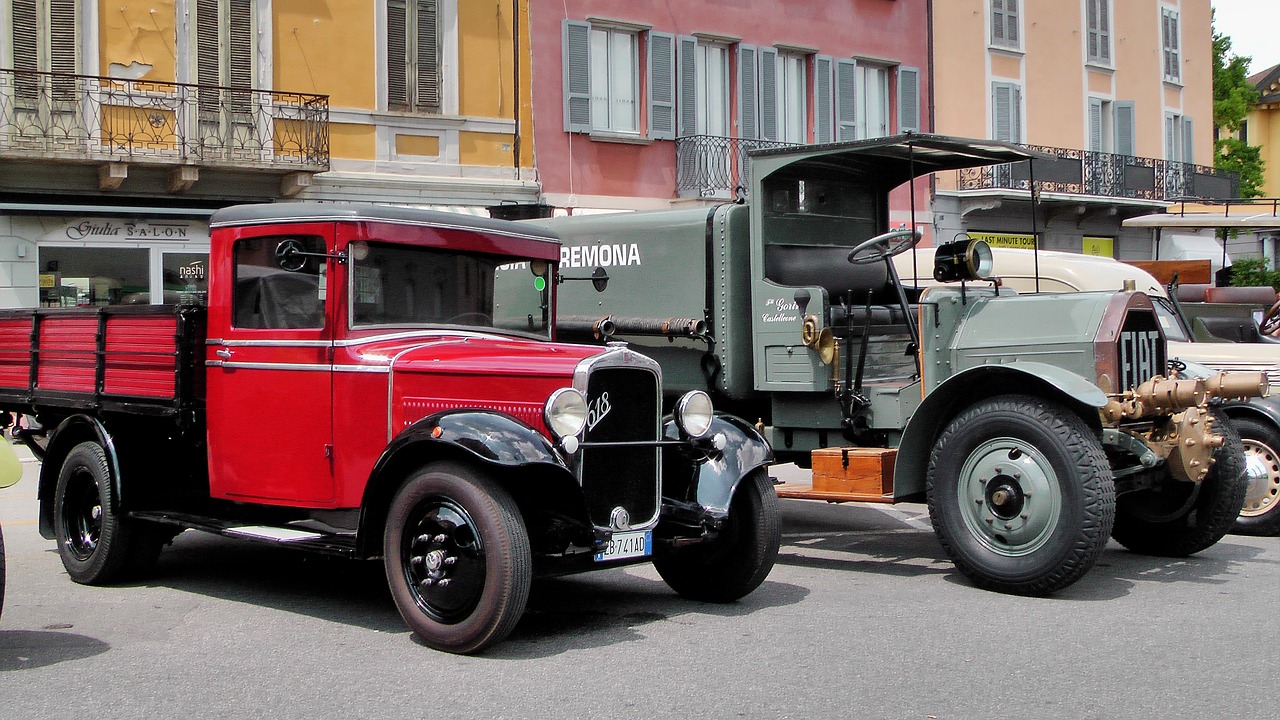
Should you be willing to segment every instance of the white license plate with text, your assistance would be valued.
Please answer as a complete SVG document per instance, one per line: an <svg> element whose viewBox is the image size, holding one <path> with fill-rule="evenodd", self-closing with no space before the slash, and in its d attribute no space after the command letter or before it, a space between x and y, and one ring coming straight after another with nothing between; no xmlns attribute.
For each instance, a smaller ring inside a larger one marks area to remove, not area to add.
<svg viewBox="0 0 1280 720"><path fill-rule="evenodd" d="M598 562L648 556L652 554L652 529L643 531L615 532L604 551L596 554L593 559Z"/></svg>

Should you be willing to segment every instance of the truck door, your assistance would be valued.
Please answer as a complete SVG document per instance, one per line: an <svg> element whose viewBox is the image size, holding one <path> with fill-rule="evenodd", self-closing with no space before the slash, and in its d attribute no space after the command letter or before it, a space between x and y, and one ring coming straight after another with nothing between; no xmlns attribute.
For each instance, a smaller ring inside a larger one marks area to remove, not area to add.
<svg viewBox="0 0 1280 720"><path fill-rule="evenodd" d="M237 229L230 243L215 243L211 260L215 267L230 269L216 289L211 286L207 359L207 403L210 491L214 498L318 507L333 503L335 494L332 466L332 356L334 295L327 286L333 231L332 223L295 224L282 233L282 227ZM281 258L282 247L301 251Z"/></svg>

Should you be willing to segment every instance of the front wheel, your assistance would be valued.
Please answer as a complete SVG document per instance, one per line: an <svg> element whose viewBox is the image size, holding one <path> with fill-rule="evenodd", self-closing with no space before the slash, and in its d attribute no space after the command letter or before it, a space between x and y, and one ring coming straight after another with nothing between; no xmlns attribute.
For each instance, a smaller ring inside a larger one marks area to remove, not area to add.
<svg viewBox="0 0 1280 720"><path fill-rule="evenodd" d="M423 642L436 649L457 653L476 652L508 636L523 613L532 580L532 558L527 532L514 499L501 486L459 464L441 463L428 466L406 480L391 504L384 534L384 566L392 595L404 620Z"/></svg>
<svg viewBox="0 0 1280 720"><path fill-rule="evenodd" d="M1124 494L1117 503L1117 516L1112 537L1131 551L1162 557L1186 557L1212 546L1229 532L1241 510L1249 486L1245 471L1245 451L1238 433L1219 413L1213 412L1213 430L1224 435L1225 443L1213 452L1214 463L1206 477L1199 483L1179 481L1166 476L1156 487Z"/></svg>
<svg viewBox="0 0 1280 720"><path fill-rule="evenodd" d="M1083 420L1063 406L1030 396L1010 395L981 401L958 414L940 435L931 454L926 479L927 502L933 526L945 550L960 571L979 587L1014 594L1045 595L1073 583L1090 569L1105 546L1114 520L1115 497L1112 471L1099 441Z"/></svg>
<svg viewBox="0 0 1280 720"><path fill-rule="evenodd" d="M772 568L777 558L781 538L779 501L765 469L758 469L740 481L732 499L726 524L717 538L707 543L678 549L665 549L661 546L655 551L654 562L655 569L669 586L682 596L701 601L723 603L734 601L748 594L761 584Z"/></svg>
<svg viewBox="0 0 1280 720"><path fill-rule="evenodd" d="M1246 471L1248 486L1242 510L1235 522L1233 532L1240 534L1268 536L1280 535L1280 434L1273 425L1250 418L1237 418L1230 421L1240 434L1244 446Z"/></svg>

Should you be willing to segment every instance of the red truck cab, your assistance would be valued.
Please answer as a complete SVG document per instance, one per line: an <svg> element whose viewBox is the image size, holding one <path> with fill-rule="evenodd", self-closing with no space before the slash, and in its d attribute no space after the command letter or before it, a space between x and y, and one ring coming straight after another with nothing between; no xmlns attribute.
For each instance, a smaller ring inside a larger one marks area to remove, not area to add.
<svg viewBox="0 0 1280 720"><path fill-rule="evenodd" d="M41 531L55 540L71 579L95 585L146 572L175 533L191 528L356 558L382 557L391 591L407 623L429 645L452 652L474 652L505 637L522 614L531 578L651 560L670 585L683 595L711 601L733 600L756 588L772 566L779 542L777 501L765 473L772 451L753 427L739 419L715 413L701 391L683 396L670 417L662 416L662 377L657 363L617 342L603 348L554 342L556 288L560 245L555 235L521 224L388 206L303 203L232 207L212 216L208 301L166 306L0 310L0 410L36 417L41 430L19 433L41 457Z"/></svg>

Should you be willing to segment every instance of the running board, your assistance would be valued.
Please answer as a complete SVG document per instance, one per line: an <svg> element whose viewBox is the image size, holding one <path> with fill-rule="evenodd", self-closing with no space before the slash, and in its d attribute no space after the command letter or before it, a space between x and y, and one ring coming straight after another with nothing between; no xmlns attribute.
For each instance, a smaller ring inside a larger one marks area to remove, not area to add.
<svg viewBox="0 0 1280 720"><path fill-rule="evenodd" d="M174 512L154 511L138 511L127 514L131 518L208 532L225 536L275 544L307 551L347 557L354 557L356 540L353 533L330 533L285 526L256 525Z"/></svg>

